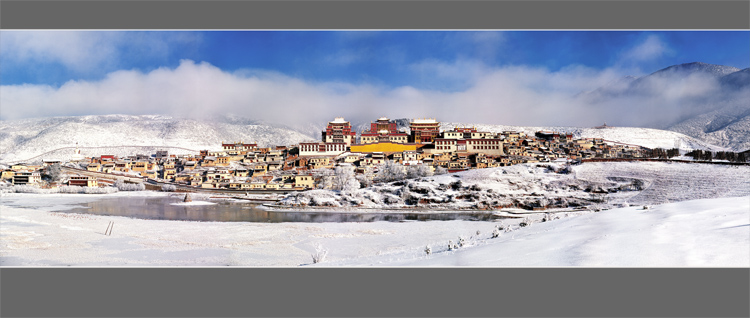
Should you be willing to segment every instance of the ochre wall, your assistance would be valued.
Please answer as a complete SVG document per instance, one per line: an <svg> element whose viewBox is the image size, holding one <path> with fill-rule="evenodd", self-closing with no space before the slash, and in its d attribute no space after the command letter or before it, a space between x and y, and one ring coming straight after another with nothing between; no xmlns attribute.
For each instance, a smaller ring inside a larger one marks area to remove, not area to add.
<svg viewBox="0 0 750 318"><path fill-rule="evenodd" d="M386 142L384 143L362 144L353 144L350 148L351 152L360 152L364 153L381 152L393 152L414 151L422 146L421 144L403 144Z"/></svg>

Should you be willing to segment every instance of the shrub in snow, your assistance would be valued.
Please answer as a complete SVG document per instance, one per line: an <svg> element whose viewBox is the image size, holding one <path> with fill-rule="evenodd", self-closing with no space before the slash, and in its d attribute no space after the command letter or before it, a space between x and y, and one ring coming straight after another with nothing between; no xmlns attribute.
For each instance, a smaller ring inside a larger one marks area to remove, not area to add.
<svg viewBox="0 0 750 318"><path fill-rule="evenodd" d="M501 233L499 229L497 228L495 228L492 233L492 238L497 238L499 237Z"/></svg>
<svg viewBox="0 0 750 318"><path fill-rule="evenodd" d="M523 227L530 226L531 226L533 222L532 222L530 218L525 218L520 224L519 222L519 226Z"/></svg>
<svg viewBox="0 0 750 318"><path fill-rule="evenodd" d="M448 245L448 251L451 251L457 248L452 241L453 240L449 240Z"/></svg>
<svg viewBox="0 0 750 318"><path fill-rule="evenodd" d="M85 194L106 194L113 193L117 192L117 188L109 187L95 188L91 187L69 186L58 186L58 192L61 193Z"/></svg>
<svg viewBox="0 0 750 318"><path fill-rule="evenodd" d="M466 245L466 241L464 237L460 236L459 235L458 242L458 247L462 247Z"/></svg>
<svg viewBox="0 0 750 318"><path fill-rule="evenodd" d="M460 180L458 180L450 184L451 189L455 191L460 190L462 187L462 181Z"/></svg>
<svg viewBox="0 0 750 318"><path fill-rule="evenodd" d="M544 222L551 221L551 217L549 213L545 213L541 221L542 222Z"/></svg>
<svg viewBox="0 0 750 318"><path fill-rule="evenodd" d="M315 251L311 256L314 264L316 264L324 261L326 256L327 256L328 251L327 250L323 248L321 244L317 244Z"/></svg>
<svg viewBox="0 0 750 318"><path fill-rule="evenodd" d="M175 185L165 184L162 187L162 191L169 192L177 191L175 190L177 189Z"/></svg>
<svg viewBox="0 0 750 318"><path fill-rule="evenodd" d="M120 191L144 191L146 186L142 183L128 183L121 180L117 180L115 183L115 187Z"/></svg>
<svg viewBox="0 0 750 318"><path fill-rule="evenodd" d="M426 250L424 250L427 255L430 255L432 251L430 246L428 244L425 249Z"/></svg>
<svg viewBox="0 0 750 318"><path fill-rule="evenodd" d="M15 185L12 187L12 191L16 193L30 193L37 194L50 193L53 191L49 190L41 189L37 187L29 185Z"/></svg>

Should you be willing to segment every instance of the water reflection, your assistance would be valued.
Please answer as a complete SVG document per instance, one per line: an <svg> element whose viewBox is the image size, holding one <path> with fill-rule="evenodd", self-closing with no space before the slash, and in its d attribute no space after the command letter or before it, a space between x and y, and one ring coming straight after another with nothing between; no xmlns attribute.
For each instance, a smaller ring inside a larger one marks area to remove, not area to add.
<svg viewBox="0 0 750 318"><path fill-rule="evenodd" d="M257 204L242 202L222 202L212 205L176 205L172 204L181 202L181 198L171 197L121 197L119 198L109 198L83 204L83 208L76 208L60 212L132 217L143 219L203 221L236 222L266 222L270 223L291 222L307 222L311 223L332 222L364 222L387 221L391 222L414 221L442 221L453 220L490 221L501 217L486 212L424 212L382 213L316 212L281 212L258 209Z"/></svg>

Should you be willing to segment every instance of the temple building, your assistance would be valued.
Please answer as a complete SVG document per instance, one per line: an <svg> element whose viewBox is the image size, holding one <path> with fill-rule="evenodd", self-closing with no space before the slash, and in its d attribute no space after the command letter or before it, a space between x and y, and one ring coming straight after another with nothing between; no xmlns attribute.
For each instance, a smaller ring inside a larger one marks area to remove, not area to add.
<svg viewBox="0 0 750 318"><path fill-rule="evenodd" d="M356 139L356 131L352 131L352 127L349 121L345 121L343 117L336 117L333 122L329 122L327 127L322 133L322 141L326 143L344 143L349 147Z"/></svg>
<svg viewBox="0 0 750 318"><path fill-rule="evenodd" d="M396 122L392 122L386 117L381 117L375 122L371 123L371 128L367 131L363 131L360 136L360 144L382 143L386 142L403 144L408 142L408 135L404 132L398 131Z"/></svg>
<svg viewBox="0 0 750 318"><path fill-rule="evenodd" d="M439 125L441 124L434 119L415 119L411 121L410 126L411 133L410 136L409 141L415 143L432 143L439 135Z"/></svg>
<svg viewBox="0 0 750 318"><path fill-rule="evenodd" d="M426 148L425 152L437 154L444 153L481 153L486 155L495 156L504 155L503 148L503 138L498 138L494 134L487 132L480 132L473 128L457 128L444 132L442 138L435 138L433 143L434 147Z"/></svg>
<svg viewBox="0 0 750 318"><path fill-rule="evenodd" d="M347 151L347 144L342 142L329 142L303 142L299 144L299 156L329 156L338 155Z"/></svg>

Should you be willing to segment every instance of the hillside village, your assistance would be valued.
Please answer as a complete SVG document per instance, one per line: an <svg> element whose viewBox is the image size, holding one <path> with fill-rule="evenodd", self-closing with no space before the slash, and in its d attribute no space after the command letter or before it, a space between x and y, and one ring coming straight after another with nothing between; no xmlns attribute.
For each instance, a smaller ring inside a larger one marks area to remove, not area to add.
<svg viewBox="0 0 750 318"><path fill-rule="evenodd" d="M357 133L349 122L338 116L326 126L320 141L260 148L256 143L232 142L221 144L221 149L205 150L189 155L174 155L162 150L150 155L139 154L123 157L103 154L97 157L83 157L78 148L67 162L45 160L41 165L14 164L2 171L2 179L15 185L32 185L42 187L62 186L103 187L113 185L115 176L127 177L130 182L148 181L162 186L164 190L187 189L259 190L301 190L332 187L330 182L322 182L323 176L330 175L336 167L347 167L363 180L363 186L377 181L377 175L387 167L401 169L405 175L414 177L535 162L576 161L595 158L602 159L627 159L644 158L667 155L664 150L612 142L597 138L574 139L572 134L552 131L538 131L533 136L513 131L494 133L479 131L473 127L458 127L440 132L440 123L434 119L415 119L410 122L408 132L386 117L382 117L371 123L370 129ZM56 164L66 167L65 173L45 180L41 177ZM670 151L669 158L677 154ZM606 124L597 128L606 129Z"/></svg>

